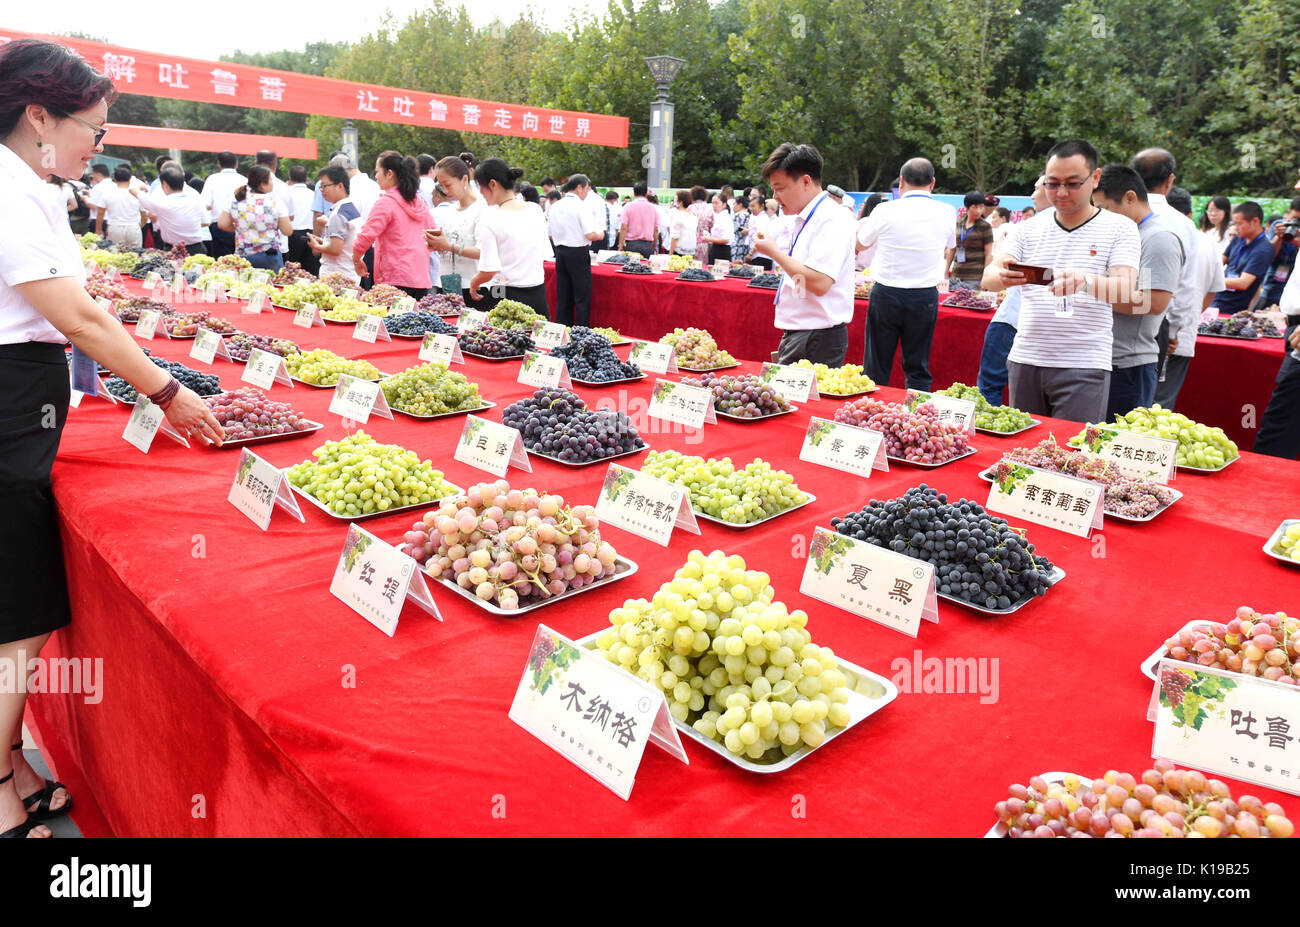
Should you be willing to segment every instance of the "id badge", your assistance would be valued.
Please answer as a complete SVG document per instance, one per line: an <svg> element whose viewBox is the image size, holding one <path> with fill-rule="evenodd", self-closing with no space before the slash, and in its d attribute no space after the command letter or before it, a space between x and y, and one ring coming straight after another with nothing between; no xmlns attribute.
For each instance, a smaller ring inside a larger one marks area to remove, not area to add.
<svg viewBox="0 0 1300 927"><path fill-rule="evenodd" d="M1273 280L1278 283L1285 283L1288 278L1290 270L1285 267L1281 267L1274 273Z"/></svg>
<svg viewBox="0 0 1300 927"><path fill-rule="evenodd" d="M1065 296L1058 299L1054 314L1058 318L1072 318L1074 314L1073 297Z"/></svg>
<svg viewBox="0 0 1300 927"><path fill-rule="evenodd" d="M966 263L966 253L964 247L959 246L955 250L955 261L958 263Z"/></svg>

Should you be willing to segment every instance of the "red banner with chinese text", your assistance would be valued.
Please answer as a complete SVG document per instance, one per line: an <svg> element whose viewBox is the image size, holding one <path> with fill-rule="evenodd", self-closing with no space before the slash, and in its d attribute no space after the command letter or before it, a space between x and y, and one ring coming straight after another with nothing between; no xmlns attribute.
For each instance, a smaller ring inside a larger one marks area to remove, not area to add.
<svg viewBox="0 0 1300 927"><path fill-rule="evenodd" d="M108 132L105 138L107 144L120 146L165 149L171 148L193 152L219 152L228 150L236 154L252 155L263 149L273 150L280 158L307 160L318 160L318 144L316 139L179 129L162 127L126 125L109 122L104 125Z"/></svg>
<svg viewBox="0 0 1300 927"><path fill-rule="evenodd" d="M21 38L37 38L66 45L112 79L118 92L283 111L498 135L627 148L629 120L625 117L551 109L434 94L231 63L185 58L67 37L0 29L0 43Z"/></svg>

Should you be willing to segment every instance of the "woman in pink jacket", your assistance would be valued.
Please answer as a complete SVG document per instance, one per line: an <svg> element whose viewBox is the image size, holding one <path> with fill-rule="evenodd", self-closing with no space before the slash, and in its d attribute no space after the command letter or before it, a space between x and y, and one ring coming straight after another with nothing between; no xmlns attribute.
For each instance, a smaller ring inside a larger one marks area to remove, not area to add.
<svg viewBox="0 0 1300 927"><path fill-rule="evenodd" d="M375 178L383 193L372 207L353 244L355 268L361 277L370 275L361 257L371 246L375 247L374 283L395 286L418 300L427 294L431 285L429 270L429 250L425 238L425 230L435 228L436 224L429 208L418 195L418 174L416 160L389 149L379 156L375 165Z"/></svg>

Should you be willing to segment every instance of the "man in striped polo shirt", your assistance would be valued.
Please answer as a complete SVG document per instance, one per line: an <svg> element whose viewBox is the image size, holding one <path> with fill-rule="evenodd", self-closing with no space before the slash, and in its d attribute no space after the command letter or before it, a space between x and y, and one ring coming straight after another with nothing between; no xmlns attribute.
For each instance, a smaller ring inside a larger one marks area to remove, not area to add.
<svg viewBox="0 0 1300 927"><path fill-rule="evenodd" d="M1086 141L1074 139L1058 142L1048 153L1043 183L1054 211L1021 224L985 271L980 288L994 291L1024 285L1018 330L1008 358L1010 404L1026 412L1083 422L1103 421L1107 407L1112 357L1113 312L1134 313L1127 303L1134 291L1140 259L1140 241L1137 228L1129 219L1093 206L1091 199L1100 175L1095 148ZM1031 284L1026 274L1009 269L1011 262L1052 269L1050 283Z"/></svg>

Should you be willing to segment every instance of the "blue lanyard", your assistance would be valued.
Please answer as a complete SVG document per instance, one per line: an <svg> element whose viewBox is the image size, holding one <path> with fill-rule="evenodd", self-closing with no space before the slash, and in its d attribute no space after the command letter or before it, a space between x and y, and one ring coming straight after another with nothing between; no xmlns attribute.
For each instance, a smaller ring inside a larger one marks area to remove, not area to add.
<svg viewBox="0 0 1300 927"><path fill-rule="evenodd" d="M826 198L828 194L824 193L818 199L809 213L803 224L795 235L790 248L787 255L793 257L793 251L802 232L808 226L820 205ZM782 287L778 286L774 298L774 305L779 305L780 295Z"/></svg>
<svg viewBox="0 0 1300 927"><path fill-rule="evenodd" d="M1137 223L1139 228L1140 228L1142 224L1154 215L1154 212L1149 212L1144 218Z"/></svg>

